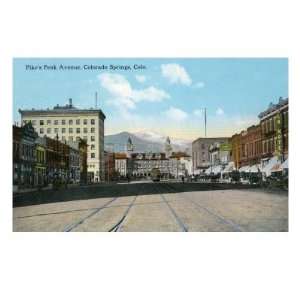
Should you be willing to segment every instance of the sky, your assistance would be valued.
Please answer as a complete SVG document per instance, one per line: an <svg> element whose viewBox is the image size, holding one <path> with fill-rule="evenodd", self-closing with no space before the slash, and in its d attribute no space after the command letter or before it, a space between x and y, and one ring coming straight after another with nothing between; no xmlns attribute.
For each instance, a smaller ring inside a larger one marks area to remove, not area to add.
<svg viewBox="0 0 300 300"><path fill-rule="evenodd" d="M159 59L149 58L142 59L88 58L36 59L15 58L13 64L14 71L13 104L13 119L15 123L21 120L17 109L42 109L51 108L57 104L64 105L68 103L68 99L72 98L74 106L81 108L95 108L95 93L98 92L98 107L106 114L105 127L105 134L115 134L123 131L136 132L153 132L176 138L191 140L204 136L204 117L203 108L207 111L207 137L229 136L259 122L258 114L267 108L270 102L276 103L280 97L288 98L288 58L223 58L186 58ZM91 69L90 65L99 67ZM55 65L56 69L50 68ZM76 69L65 69L69 67Z"/></svg>

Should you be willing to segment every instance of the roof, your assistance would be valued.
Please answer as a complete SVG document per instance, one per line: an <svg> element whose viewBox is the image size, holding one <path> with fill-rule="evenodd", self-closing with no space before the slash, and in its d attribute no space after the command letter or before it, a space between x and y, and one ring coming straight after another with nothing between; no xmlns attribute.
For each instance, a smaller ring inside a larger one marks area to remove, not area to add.
<svg viewBox="0 0 300 300"><path fill-rule="evenodd" d="M281 96L277 104L270 103L268 109L267 109L259 114L258 116L261 120L262 119L270 114L275 112L283 108L288 105L288 102L289 98L283 99Z"/></svg>
<svg viewBox="0 0 300 300"><path fill-rule="evenodd" d="M170 158L176 158L187 157L191 157L191 156L184 152L172 152L172 156L171 154Z"/></svg>
<svg viewBox="0 0 300 300"><path fill-rule="evenodd" d="M115 159L127 159L127 154L125 153L115 153Z"/></svg>
<svg viewBox="0 0 300 300"><path fill-rule="evenodd" d="M199 141L210 143L210 142L222 140L223 142L223 140L227 140L231 138L229 137L200 137L198 138L191 143L193 144L197 142L201 142Z"/></svg>
<svg viewBox="0 0 300 300"><path fill-rule="evenodd" d="M74 105L69 105L61 106L57 105L53 107L53 109L48 108L46 109L41 109L37 110L33 108L31 110L29 109L24 109L26 110L19 109L19 113L23 116L28 116L49 115L57 115L76 114L86 114L86 113L90 114L94 113L95 114L99 114L103 120L106 118L105 114L103 113L101 109L92 108L88 109L79 109L73 106Z"/></svg>

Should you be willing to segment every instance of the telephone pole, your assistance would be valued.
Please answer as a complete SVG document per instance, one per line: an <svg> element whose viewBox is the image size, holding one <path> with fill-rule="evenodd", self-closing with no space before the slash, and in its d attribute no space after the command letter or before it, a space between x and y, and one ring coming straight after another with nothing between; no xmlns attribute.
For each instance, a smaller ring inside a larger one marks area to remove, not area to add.
<svg viewBox="0 0 300 300"><path fill-rule="evenodd" d="M98 94L99 93L95 92L95 109L97 109L98 99Z"/></svg>
<svg viewBox="0 0 300 300"><path fill-rule="evenodd" d="M207 137L207 119L206 112L206 108L204 108L204 115L205 129L205 137Z"/></svg>

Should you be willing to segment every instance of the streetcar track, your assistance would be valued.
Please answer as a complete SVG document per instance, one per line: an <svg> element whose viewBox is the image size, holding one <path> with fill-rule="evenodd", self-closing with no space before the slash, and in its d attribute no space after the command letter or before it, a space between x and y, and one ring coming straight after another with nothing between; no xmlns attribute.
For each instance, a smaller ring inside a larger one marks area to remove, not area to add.
<svg viewBox="0 0 300 300"><path fill-rule="evenodd" d="M158 194L163 200L164 202L167 206L171 212L175 219L177 223L183 232L188 232L188 228L180 218L172 207L168 202L163 194L161 193L158 193ZM159 192L159 191L157 187L155 187L157 190Z"/></svg>
<svg viewBox="0 0 300 300"><path fill-rule="evenodd" d="M63 231L65 232L69 232L71 231L83 223L88 219L100 212L101 210L105 208L110 204L118 199L118 197L115 197L109 201L105 204L99 208L96 209L91 213L85 217L80 219L80 220L72 224L66 226Z"/></svg>
<svg viewBox="0 0 300 300"><path fill-rule="evenodd" d="M92 208L81 209L67 210L50 212L48 213L43 213L31 215L19 216L14 217L14 219L23 219L36 217L40 217L52 215L62 214L66 213L81 212L86 211L99 209L101 207L90 207ZM161 201L150 201L152 202L142 203L136 203L132 205L134 206L142 206L146 205L157 204L161 203ZM129 205L127 204L123 204L121 205L106 206L102 208L104 209L115 208L122 207L126 207ZM177 201L175 200L167 200L170 202Z"/></svg>
<svg viewBox="0 0 300 300"><path fill-rule="evenodd" d="M138 196L139 195L136 195L130 204L121 218L112 228L107 231L112 232L117 232L121 230L122 226L122 225L128 214L134 203Z"/></svg>
<svg viewBox="0 0 300 300"><path fill-rule="evenodd" d="M205 210L205 211L221 221L226 224L229 225L235 229L235 231L236 231L240 232L245 231L241 226L232 221L225 218L219 214L216 213L206 207L202 205L201 205L193 200L182 195L181 198L188 199L186 200L191 201L199 210L199 208ZM175 188L167 184L167 187L172 190L178 192Z"/></svg>

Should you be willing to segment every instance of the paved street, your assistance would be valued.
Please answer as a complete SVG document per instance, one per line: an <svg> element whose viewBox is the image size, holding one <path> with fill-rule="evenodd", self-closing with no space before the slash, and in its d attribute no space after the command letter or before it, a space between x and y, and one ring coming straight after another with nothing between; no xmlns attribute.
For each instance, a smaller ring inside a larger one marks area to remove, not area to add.
<svg viewBox="0 0 300 300"><path fill-rule="evenodd" d="M13 231L63 231L67 232L98 231L128 231L132 232L143 231L207 231L211 232L228 231L288 231L288 196L286 192L268 192L260 189L234 185L193 183L162 183L142 182L140 183L118 184L72 188L68 190L35 192L15 197L13 212Z"/></svg>

